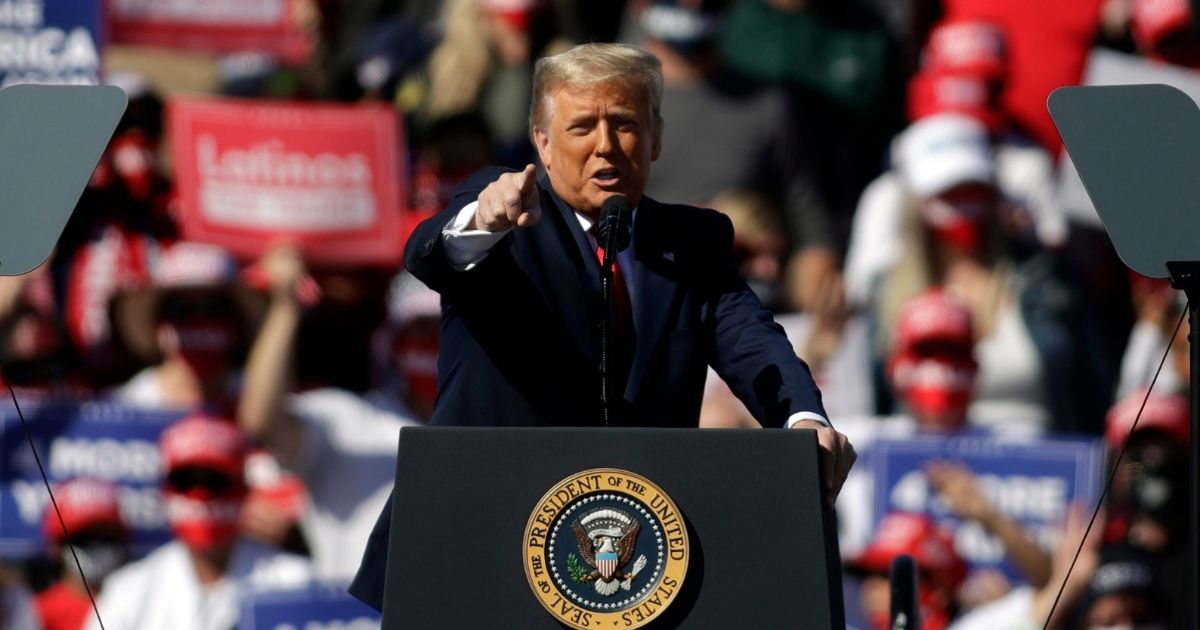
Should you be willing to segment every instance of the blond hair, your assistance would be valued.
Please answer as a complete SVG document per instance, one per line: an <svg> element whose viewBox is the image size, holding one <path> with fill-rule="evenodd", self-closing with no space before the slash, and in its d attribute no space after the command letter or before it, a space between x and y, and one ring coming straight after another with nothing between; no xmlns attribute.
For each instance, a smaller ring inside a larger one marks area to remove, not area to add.
<svg viewBox="0 0 1200 630"><path fill-rule="evenodd" d="M441 18L444 31L442 39L431 55L429 63L429 77L430 89L423 116L428 120L436 120L469 111L475 106L492 66L492 55L489 43L491 38L485 16L477 0L449 0L443 7Z"/></svg>
<svg viewBox="0 0 1200 630"><path fill-rule="evenodd" d="M905 253L883 278L879 300L876 306L879 326L876 331L875 350L882 356L887 356L894 340L895 327L903 306L912 298L927 289L944 284L944 270L938 262L933 239L920 214L920 199L908 192L905 201L903 232ZM981 299L966 301L971 311L978 339L991 334L1005 298L1010 295L1013 270L1011 259L1004 255L999 229L993 228L987 232L981 246L984 265L988 270L986 286Z"/></svg>
<svg viewBox="0 0 1200 630"><path fill-rule="evenodd" d="M534 68L532 101L530 111L530 132L543 125L547 98L552 91L561 86L586 87L614 82L646 90L650 106L655 137L660 136L663 125L661 110L663 83L660 62L656 56L640 48L631 45L610 43L588 43L576 46L564 52L539 59Z"/></svg>
<svg viewBox="0 0 1200 630"><path fill-rule="evenodd" d="M764 194L752 189L737 187L723 189L709 202L712 207L729 217L734 227L735 238L750 235L771 234L782 235L783 225L779 211Z"/></svg>

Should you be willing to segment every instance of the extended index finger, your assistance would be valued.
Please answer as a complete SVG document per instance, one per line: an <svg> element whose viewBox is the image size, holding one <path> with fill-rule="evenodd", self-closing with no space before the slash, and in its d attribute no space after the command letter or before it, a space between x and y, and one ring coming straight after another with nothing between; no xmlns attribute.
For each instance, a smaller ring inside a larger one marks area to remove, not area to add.
<svg viewBox="0 0 1200 630"><path fill-rule="evenodd" d="M516 222L520 227L527 227L537 223L541 215L536 182L536 167L532 164L528 164L518 176L518 185L521 207L521 213Z"/></svg>
<svg viewBox="0 0 1200 630"><path fill-rule="evenodd" d="M517 181L517 185L523 201L528 199L535 189L536 177L536 167L532 164L527 164L521 173L518 174Z"/></svg>

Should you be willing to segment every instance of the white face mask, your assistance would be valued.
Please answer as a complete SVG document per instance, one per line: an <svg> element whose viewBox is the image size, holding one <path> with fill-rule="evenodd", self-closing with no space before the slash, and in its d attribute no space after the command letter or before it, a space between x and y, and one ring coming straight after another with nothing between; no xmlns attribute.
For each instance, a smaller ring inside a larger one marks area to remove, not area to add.
<svg viewBox="0 0 1200 630"><path fill-rule="evenodd" d="M94 588L103 582L113 571L124 563L125 557L124 545L111 543L109 544L99 544L75 547L75 554L78 558L80 567L75 567L71 558L65 558L67 566L65 570L69 573L76 573L81 567L89 585ZM65 550L69 556L69 551Z"/></svg>

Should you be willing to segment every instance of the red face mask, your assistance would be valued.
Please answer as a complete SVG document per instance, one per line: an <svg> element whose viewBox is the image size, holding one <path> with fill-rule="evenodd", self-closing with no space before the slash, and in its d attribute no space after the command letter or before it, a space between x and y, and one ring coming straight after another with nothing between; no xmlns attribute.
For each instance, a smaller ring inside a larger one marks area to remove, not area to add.
<svg viewBox="0 0 1200 630"><path fill-rule="evenodd" d="M167 519L175 536L190 548L200 551L206 551L226 545L236 538L244 491L240 490L222 493L216 493L205 487L193 487L183 491L168 489L164 491L165 506Z"/></svg>
<svg viewBox="0 0 1200 630"><path fill-rule="evenodd" d="M907 403L915 416L933 425L928 428L949 429L957 428L965 418L966 410L970 403L976 367L973 361L966 358L934 357L906 354L893 359L892 374L894 386Z"/></svg>
<svg viewBox="0 0 1200 630"><path fill-rule="evenodd" d="M984 221L987 211L987 203L982 201L950 203L938 197L924 201L921 211L923 218L937 241L969 253L977 252L982 242Z"/></svg>
<svg viewBox="0 0 1200 630"><path fill-rule="evenodd" d="M132 197L139 200L145 200L149 198L151 190L154 165L154 148L144 133L138 130L130 130L114 138L109 148L113 170L121 180Z"/></svg>
<svg viewBox="0 0 1200 630"><path fill-rule="evenodd" d="M158 330L158 341L161 352L166 356L179 355L198 374L202 376L208 375L225 366L234 342L234 329L230 324L214 321L195 320L179 323L161 323Z"/></svg>
<svg viewBox="0 0 1200 630"><path fill-rule="evenodd" d="M537 10L539 2L530 2L518 0L484 0L481 4L484 10L490 15L500 19L512 30L518 32L525 32L529 27L531 17Z"/></svg>
<svg viewBox="0 0 1200 630"><path fill-rule="evenodd" d="M413 398L431 407L436 399L437 383L437 368L439 341L437 337L415 336L400 335L396 340L394 348L396 364L404 381L405 389Z"/></svg>

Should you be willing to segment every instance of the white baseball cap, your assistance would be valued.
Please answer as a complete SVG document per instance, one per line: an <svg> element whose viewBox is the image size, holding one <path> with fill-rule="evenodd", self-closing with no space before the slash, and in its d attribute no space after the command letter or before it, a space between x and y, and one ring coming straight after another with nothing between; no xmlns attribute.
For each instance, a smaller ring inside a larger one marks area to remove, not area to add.
<svg viewBox="0 0 1200 630"><path fill-rule="evenodd" d="M923 118L915 122L899 135L893 147L893 160L900 178L909 189L920 197L934 196L958 185L973 182L995 184L996 170L992 147L986 127L972 117L953 113L942 113Z"/></svg>

